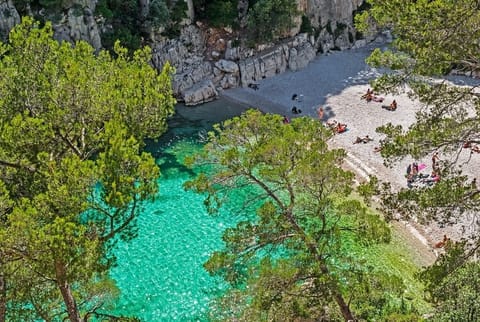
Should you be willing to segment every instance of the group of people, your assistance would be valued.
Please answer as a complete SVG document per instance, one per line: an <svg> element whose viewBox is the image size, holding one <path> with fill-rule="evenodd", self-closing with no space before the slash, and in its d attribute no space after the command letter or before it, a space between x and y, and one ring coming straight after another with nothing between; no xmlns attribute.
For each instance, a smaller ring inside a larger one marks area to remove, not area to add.
<svg viewBox="0 0 480 322"><path fill-rule="evenodd" d="M384 98L376 95L374 93L370 88L368 88L366 93L360 97L362 98L360 99L364 99L368 102L374 101L375 102L380 102L380 103L384 101Z"/></svg>
<svg viewBox="0 0 480 322"><path fill-rule="evenodd" d="M326 122L326 124L334 133L338 134L343 133L347 131L347 124L338 122L335 120L330 120Z"/></svg>
<svg viewBox="0 0 480 322"><path fill-rule="evenodd" d="M433 169L430 175L421 173L419 166L417 162L412 162L414 163L408 165L405 176L407 180L407 187L412 188L417 184L421 184L425 185L430 186L440 181L440 172L438 166L438 153L431 158L436 160L435 165L431 165ZM425 167L425 165L422 166Z"/></svg>
<svg viewBox="0 0 480 322"><path fill-rule="evenodd" d="M370 135L366 135L366 136L362 138L357 136L356 140L352 143L354 144L363 143L365 144L370 142L374 140L368 136Z"/></svg>
<svg viewBox="0 0 480 322"><path fill-rule="evenodd" d="M480 153L480 147L478 145L474 144L470 141L468 141L463 144L463 148L467 148L471 150L471 153Z"/></svg>
<svg viewBox="0 0 480 322"><path fill-rule="evenodd" d="M382 103L384 100L384 98L379 96L376 96L373 91L369 88L368 88L366 93L361 96L361 99L365 99L368 102L375 101L373 102L378 102ZM382 105L381 107L390 111L395 111L397 108L397 104L396 100L394 100L388 105Z"/></svg>

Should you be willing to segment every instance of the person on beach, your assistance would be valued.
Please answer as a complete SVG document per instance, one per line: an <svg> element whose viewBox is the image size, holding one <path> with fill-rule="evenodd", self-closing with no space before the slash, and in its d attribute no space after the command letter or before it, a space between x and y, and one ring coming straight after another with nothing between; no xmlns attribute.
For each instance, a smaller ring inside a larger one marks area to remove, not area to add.
<svg viewBox="0 0 480 322"><path fill-rule="evenodd" d="M299 109L295 106L293 106L292 111L293 114L298 114L302 113L301 109Z"/></svg>
<svg viewBox="0 0 480 322"><path fill-rule="evenodd" d="M382 108L386 109L390 111L395 111L397 108L397 104L396 100L393 100L391 104L389 105L382 105Z"/></svg>
<svg viewBox="0 0 480 322"><path fill-rule="evenodd" d="M406 171L407 185L410 189L412 186L412 185L417 178L419 170L418 169L418 163L416 162L414 162L408 166Z"/></svg>
<svg viewBox="0 0 480 322"><path fill-rule="evenodd" d="M334 130L336 127L338 123L336 120L328 120L326 123L327 126L332 130Z"/></svg>
<svg viewBox="0 0 480 322"><path fill-rule="evenodd" d="M430 177L430 178L427 179L427 184L431 185L436 183L440 181L440 176L438 172L436 171L432 171L432 173Z"/></svg>
<svg viewBox="0 0 480 322"><path fill-rule="evenodd" d="M437 169L438 164L437 163L440 159L439 160L439 155L438 151L435 151L432 156L432 168L435 172Z"/></svg>
<svg viewBox="0 0 480 322"><path fill-rule="evenodd" d="M354 144L363 143L365 144L371 142L369 141L373 141L373 139L369 137L369 135L364 136L366 137L361 138L357 136L356 140L352 143Z"/></svg>
<svg viewBox="0 0 480 322"><path fill-rule="evenodd" d="M317 111L318 117L320 121L322 121L324 116L324 109L320 106Z"/></svg>
<svg viewBox="0 0 480 322"><path fill-rule="evenodd" d="M373 90L372 90L369 88L368 88L366 93L360 97L362 98L360 99L365 99L369 98L371 99L373 95Z"/></svg>
<svg viewBox="0 0 480 322"><path fill-rule="evenodd" d="M463 148L469 148L471 151L471 153L476 152L476 153L480 153L480 147L478 145L474 145L471 141L467 141L463 144Z"/></svg>
<svg viewBox="0 0 480 322"><path fill-rule="evenodd" d="M339 134L347 131L347 125L348 124L338 123L335 128L334 131Z"/></svg>

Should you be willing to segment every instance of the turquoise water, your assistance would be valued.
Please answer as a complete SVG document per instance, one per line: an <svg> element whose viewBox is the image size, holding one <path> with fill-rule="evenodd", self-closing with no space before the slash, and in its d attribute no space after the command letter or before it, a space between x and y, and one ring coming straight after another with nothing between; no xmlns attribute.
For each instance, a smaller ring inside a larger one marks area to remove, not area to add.
<svg viewBox="0 0 480 322"><path fill-rule="evenodd" d="M183 107L179 107L177 116L170 122L171 130L158 142L150 142L147 148L156 158L163 174L159 180L160 192L156 201L147 205L138 220L138 237L128 243L119 244L115 254L118 260L118 266L113 269L111 274L121 291L121 296L117 305L116 314L137 316L143 321L207 321L206 315L209 301L226 287L220 280L210 276L203 268L203 264L213 251L222 248L221 236L224 229L235 224L243 216L236 211L225 209L218 215L212 216L207 214L203 205L203 196L183 191L182 184L193 176L193 172L182 165L184 156L198 150L201 146L198 139L212 124L242 112L242 107L223 101L218 101L193 110Z"/></svg>

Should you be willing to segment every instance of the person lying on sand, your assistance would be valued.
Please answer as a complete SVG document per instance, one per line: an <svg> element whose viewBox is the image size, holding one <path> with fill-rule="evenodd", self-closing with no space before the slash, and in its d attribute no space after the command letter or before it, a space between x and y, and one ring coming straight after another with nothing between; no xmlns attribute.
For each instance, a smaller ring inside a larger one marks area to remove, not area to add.
<svg viewBox="0 0 480 322"><path fill-rule="evenodd" d="M329 128L333 130L337 125L339 123L335 120L328 120L326 123L326 124Z"/></svg>
<svg viewBox="0 0 480 322"><path fill-rule="evenodd" d="M356 140L352 143L354 144L363 143L365 144L371 142L369 141L373 141L373 139L369 137L369 135L364 136L366 137L361 138L357 136Z"/></svg>
<svg viewBox="0 0 480 322"><path fill-rule="evenodd" d="M390 111L395 111L397 108L397 104L396 100L393 100L391 104L389 105L382 105L382 108L386 109Z"/></svg>
<svg viewBox="0 0 480 322"><path fill-rule="evenodd" d="M471 151L471 153L476 152L476 153L480 153L480 148L479 146L474 144L471 141L467 141L463 144L463 148L469 148Z"/></svg>

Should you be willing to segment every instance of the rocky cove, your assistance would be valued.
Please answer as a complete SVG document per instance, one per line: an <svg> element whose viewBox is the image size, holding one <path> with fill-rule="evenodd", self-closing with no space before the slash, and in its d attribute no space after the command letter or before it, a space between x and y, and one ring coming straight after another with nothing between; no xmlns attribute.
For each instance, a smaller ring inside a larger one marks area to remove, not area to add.
<svg viewBox="0 0 480 322"><path fill-rule="evenodd" d="M152 63L159 71L167 61L177 70L172 80L174 92L178 100L188 105L196 105L216 99L222 90L238 87L245 87L288 70L295 71L305 68L319 53L327 53L334 50L342 50L361 47L379 37L365 37L357 33L353 25L353 16L365 5L363 0L341 0L337 1L319 0L295 0L299 15L294 20L294 25L282 39L274 43L246 45L238 40L243 36L227 27L221 28L212 28L196 19L193 9L193 0L188 0L186 4L186 19L182 19L182 26L178 37L169 39L150 29L149 39L143 39L152 49ZM55 11L35 8L27 4L23 11L33 16L52 21L56 39L72 42L83 40L88 42L97 50L103 49L101 35L112 28L96 9L99 1L91 0L62 1L62 8ZM0 37L6 39L10 30L21 21L18 6L14 0L0 1ZM307 17L315 33L301 33L302 21L301 17ZM139 9L148 11L150 0L142 0ZM248 1L238 1L239 12L248 8ZM385 41L390 35L380 34L380 41ZM139 14L145 16L147 12Z"/></svg>

